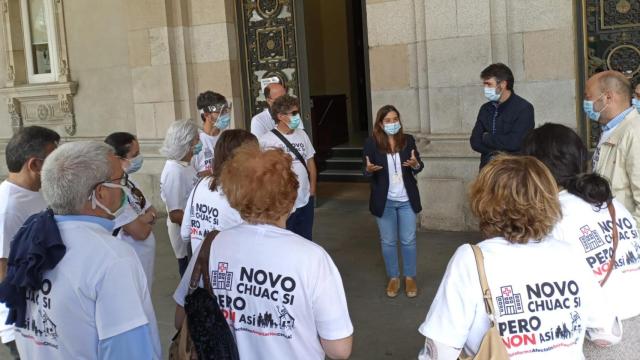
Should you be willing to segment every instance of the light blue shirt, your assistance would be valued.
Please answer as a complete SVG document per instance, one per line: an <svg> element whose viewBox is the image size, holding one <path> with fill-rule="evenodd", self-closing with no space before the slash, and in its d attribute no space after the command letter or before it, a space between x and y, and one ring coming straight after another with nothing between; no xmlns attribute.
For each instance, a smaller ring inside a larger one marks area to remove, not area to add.
<svg viewBox="0 0 640 360"><path fill-rule="evenodd" d="M96 216L86 215L55 215L54 218L56 222L79 221L92 223L97 224L101 226L110 233L114 230L114 221L106 218Z"/></svg>
<svg viewBox="0 0 640 360"><path fill-rule="evenodd" d="M153 342L150 329L148 323L115 336L99 341L98 346L98 359L105 360L111 359L115 360L126 359L154 359L154 355Z"/></svg>

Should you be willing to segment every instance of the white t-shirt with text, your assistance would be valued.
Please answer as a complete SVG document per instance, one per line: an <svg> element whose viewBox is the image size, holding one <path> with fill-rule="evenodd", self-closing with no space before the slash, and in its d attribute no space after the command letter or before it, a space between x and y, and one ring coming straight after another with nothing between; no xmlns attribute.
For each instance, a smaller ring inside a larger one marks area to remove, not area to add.
<svg viewBox="0 0 640 360"><path fill-rule="evenodd" d="M218 141L219 135L213 136L207 134L203 131L199 131L199 138L202 145L202 150L198 154L193 157L192 163L193 163L197 173L204 171L212 171L215 145Z"/></svg>
<svg viewBox="0 0 640 360"><path fill-rule="evenodd" d="M190 193L197 181L197 174L194 168L185 162L171 160L167 160L162 172L160 182L160 191L161 199L165 202L166 208L168 213L174 210L184 210ZM188 250L187 243L181 239L180 232L180 225L171 222L168 215L167 220L168 233L176 258L180 259L188 256Z"/></svg>
<svg viewBox="0 0 640 360"><path fill-rule="evenodd" d="M98 341L110 338L141 326L148 324L154 344L155 360L162 357L156 320L143 269L136 254L129 245L114 240L110 232L98 224L85 221L58 221L59 232L66 247L66 253L55 268L44 273L40 291L27 291L26 329L16 328L16 342L21 358L30 359L64 360L69 359L97 359Z"/></svg>
<svg viewBox="0 0 640 360"><path fill-rule="evenodd" d="M259 138L260 145L263 149L274 148L279 148L283 150L291 156L293 161L292 167L297 176L299 182L298 195L295 202L295 208L299 208L304 206L308 203L310 195L310 187L309 176L305 167L289 149L276 135L269 131ZM288 141L295 147L305 160L313 158L315 151L307 134L303 130L297 129L291 134L283 134Z"/></svg>
<svg viewBox="0 0 640 360"><path fill-rule="evenodd" d="M241 359L324 359L325 355L318 337L328 340L338 340L349 336L353 333L341 277L331 258L323 248L287 230L269 225L256 225L242 224L220 233L212 243L210 262L212 288L235 335ZM183 306L196 256L194 256L174 295L176 303Z"/></svg>
<svg viewBox="0 0 640 360"><path fill-rule="evenodd" d="M212 179L210 176L201 180L198 184L192 191L187 201L187 205L184 210L184 215L181 230L181 236L184 241L190 241L192 249L196 249L209 232L216 230L220 231L241 224L243 221L238 211L230 206L227 199L224 194L220 185L218 184L216 191L211 191L209 187Z"/></svg>
<svg viewBox="0 0 640 360"><path fill-rule="evenodd" d="M0 184L0 233L2 244L0 258L8 259L9 256L11 243L15 235L28 217L45 209L46 205L45 201L40 192L35 192L21 187L6 180ZM0 303L0 337L3 343L6 343L14 340L14 329L13 325L6 325L5 322L9 312L3 303Z"/></svg>
<svg viewBox="0 0 640 360"><path fill-rule="evenodd" d="M553 232L553 238L557 239L570 245L575 255L583 260L583 265L587 266L594 276L594 281L598 282L604 279L608 270L613 250L612 244L613 224L606 204L599 208L564 190L559 195L563 216L562 220L557 224ZM621 320L627 319L640 315L640 240L635 219L621 203L614 199L613 203L616 215L616 225L619 238L614 269L603 288L608 302Z"/></svg>
<svg viewBox="0 0 640 360"><path fill-rule="evenodd" d="M572 255L569 245L550 239L524 244L513 244L502 238L493 238L480 243L484 258L485 271L492 297L498 329L511 359L539 359L550 360L581 359L586 328L612 329L616 317L606 305L603 293L579 258ZM442 281L424 322L418 329L425 336L452 348L463 348L468 355L475 354L489 325L489 319L486 313L474 255L470 245L462 245L456 251L449 263Z"/></svg>

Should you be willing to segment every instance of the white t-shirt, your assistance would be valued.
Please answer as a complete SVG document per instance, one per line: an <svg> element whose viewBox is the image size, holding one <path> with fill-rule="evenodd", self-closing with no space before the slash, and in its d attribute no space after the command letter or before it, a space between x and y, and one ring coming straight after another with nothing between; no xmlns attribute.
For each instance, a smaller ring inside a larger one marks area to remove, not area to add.
<svg viewBox="0 0 640 360"><path fill-rule="evenodd" d="M604 278L608 270L612 252L612 222L606 204L601 208L597 208L565 190L560 193L559 197L562 208L563 218L556 226L553 233L553 237L568 244L573 248L574 254L586 264L598 282ZM637 226L633 216L629 212L621 203L614 199L613 203L615 208L619 239L614 270L603 287L608 302L620 319L625 320L640 315L640 241Z"/></svg>
<svg viewBox="0 0 640 360"><path fill-rule="evenodd" d="M571 248L567 244L551 239L525 244L512 244L502 238L493 238L479 243L483 253L487 280L491 291L498 329L511 359L539 359L550 360L583 359L582 349L586 328L610 329L613 325L615 317L605 302L603 293L579 258L571 255ZM485 309L473 251L469 245L461 245L451 259L424 323L419 327L419 331L425 336L450 347L463 348L467 354L475 354L489 325L489 319Z"/></svg>
<svg viewBox="0 0 640 360"><path fill-rule="evenodd" d="M131 245L138 256L146 276L147 283L150 291L152 287L155 256L156 242L153 232L150 232L149 236L143 240L137 240L130 236L123 228L118 233L117 238ZM129 198L129 204L126 205L126 209L120 216L115 219L115 228L121 227L135 221L138 217L142 215L152 206L151 202L147 199L145 206L142 210L138 199Z"/></svg>
<svg viewBox="0 0 640 360"><path fill-rule="evenodd" d="M185 162L171 160L167 160L162 172L160 182L160 191L161 199L165 202L166 208L168 213L174 210L184 210L187 203L187 199L197 180L197 174L194 168ZM180 232L180 225L171 222L168 215L167 220L168 233L176 258L180 259L188 256L188 250L187 243L181 239Z"/></svg>
<svg viewBox="0 0 640 360"><path fill-rule="evenodd" d="M305 167L280 139L270 131L259 137L260 144L263 149L274 148L279 148L290 154L293 160L293 169L297 176L299 182L298 195L295 202L295 208L299 208L305 206L308 202L310 194L310 189L309 176ZM303 130L297 129L291 134L283 134L288 141L295 147L305 160L311 159L315 155L315 150L307 134Z"/></svg>
<svg viewBox="0 0 640 360"><path fill-rule="evenodd" d="M195 188L191 192L187 201L187 205L184 210L184 215L181 230L181 236L184 241L191 241L191 248L196 249L209 232L213 230L221 231L228 228L235 226L243 222L238 211L231 207L223 193L219 183L215 192L209 189L211 177L208 177L201 180Z"/></svg>
<svg viewBox="0 0 640 360"><path fill-rule="evenodd" d="M97 359L98 341L121 334L148 323L154 343L155 358L161 359L161 351L156 320L144 273L137 256L131 247L119 241L114 241L111 233L99 224L86 221L68 220L58 222L61 237L66 247L66 253L54 269L44 273L41 290L35 292L27 291L26 329L16 328L16 343L22 359Z"/></svg>
<svg viewBox="0 0 640 360"><path fill-rule="evenodd" d="M271 115L268 108L265 108L262 112L257 114L252 118L251 123L251 132L257 137L261 136L275 128L276 124ZM302 122L299 123L298 129L304 130L304 126Z"/></svg>
<svg viewBox="0 0 640 360"><path fill-rule="evenodd" d="M322 247L291 232L271 225L254 225L242 224L220 233L213 242L210 261L212 288L235 335L241 359L324 359L324 353L318 337L328 340L337 340L350 336L353 331L340 274L330 257ZM196 256L194 256L174 295L177 304L183 305Z"/></svg>
<svg viewBox="0 0 640 360"><path fill-rule="evenodd" d="M21 187L5 180L0 185L0 233L2 244L0 258L8 259L10 251L10 246L13 238L28 217L45 209L47 205L40 192L35 192ZM8 315L8 309L0 302L0 337L3 343L6 343L14 340L14 325L5 325L6 318Z"/></svg>
<svg viewBox="0 0 640 360"><path fill-rule="evenodd" d="M393 154L387 154L387 165L389 176L389 188L387 196L387 199L394 201L404 202L409 201L408 194L407 194L402 175L402 162L399 153L395 153Z"/></svg>
<svg viewBox="0 0 640 360"><path fill-rule="evenodd" d="M198 154L193 157L192 163L193 163L197 173L204 171L210 171L212 170L214 155L214 149L218 139L220 135L214 136L208 135L203 131L199 131L199 137L200 141L203 145L202 150Z"/></svg>

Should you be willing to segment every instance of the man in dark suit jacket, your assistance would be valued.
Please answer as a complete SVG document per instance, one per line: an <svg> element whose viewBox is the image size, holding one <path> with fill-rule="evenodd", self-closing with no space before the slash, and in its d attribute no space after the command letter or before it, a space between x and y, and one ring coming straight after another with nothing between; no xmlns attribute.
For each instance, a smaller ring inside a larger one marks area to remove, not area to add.
<svg viewBox="0 0 640 360"><path fill-rule="evenodd" d="M481 106L470 139L471 148L481 154L480 168L487 164L492 156L499 152L517 153L520 149L523 139L528 132L535 127L534 114L534 107L527 101L513 92L514 78L512 72L507 66L501 63L497 63L489 66L480 73L483 81L485 98L489 101Z"/></svg>

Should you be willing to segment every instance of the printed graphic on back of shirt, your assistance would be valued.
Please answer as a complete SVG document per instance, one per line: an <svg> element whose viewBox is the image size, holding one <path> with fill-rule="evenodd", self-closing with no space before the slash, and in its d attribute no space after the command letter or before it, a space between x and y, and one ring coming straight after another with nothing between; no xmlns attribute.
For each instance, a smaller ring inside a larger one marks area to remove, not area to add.
<svg viewBox="0 0 640 360"><path fill-rule="evenodd" d="M219 209L205 203L196 203L191 204L191 214L190 218L191 228L191 238L194 239L203 240L212 229L203 229L203 224L207 224L211 226L219 226Z"/></svg>
<svg viewBox="0 0 640 360"><path fill-rule="evenodd" d="M593 229L588 225L584 225L580 227L579 239L585 251L585 259L595 275L604 276L608 271L611 257L613 254L613 229L614 223L610 220L598 222L598 229ZM625 216L616 219L616 226L618 230L618 238L619 242L616 254L617 259L614 263L615 268L620 268L622 272L636 271L640 270L640 241L637 230L634 225L634 220Z"/></svg>
<svg viewBox="0 0 640 360"><path fill-rule="evenodd" d="M53 304L48 296L52 288L51 280L44 279L39 290L35 290L27 289L26 296L27 303L29 304L28 309L25 315L25 329L16 328L19 333L25 338L39 346L46 346L58 349L58 336L56 322L48 316ZM37 307L37 314L33 314L33 311L28 311L34 307Z"/></svg>
<svg viewBox="0 0 640 360"><path fill-rule="evenodd" d="M230 326L237 332L242 331L261 336L275 336L292 339L295 327L295 317L293 312L295 299L296 282L292 277L262 269L257 269L241 266L239 275L229 271L230 267L228 262L219 262L216 269L212 271L211 276L212 289L218 290L217 295L222 311ZM247 303L255 304L254 309L249 309Z"/></svg>
<svg viewBox="0 0 640 360"><path fill-rule="evenodd" d="M584 330L580 316L581 305L580 290L575 280L562 280L564 281L543 282L527 284L518 289L511 285L501 286L499 295L495 296L498 330L510 356L538 352L545 352L560 347L567 347L576 345Z"/></svg>

